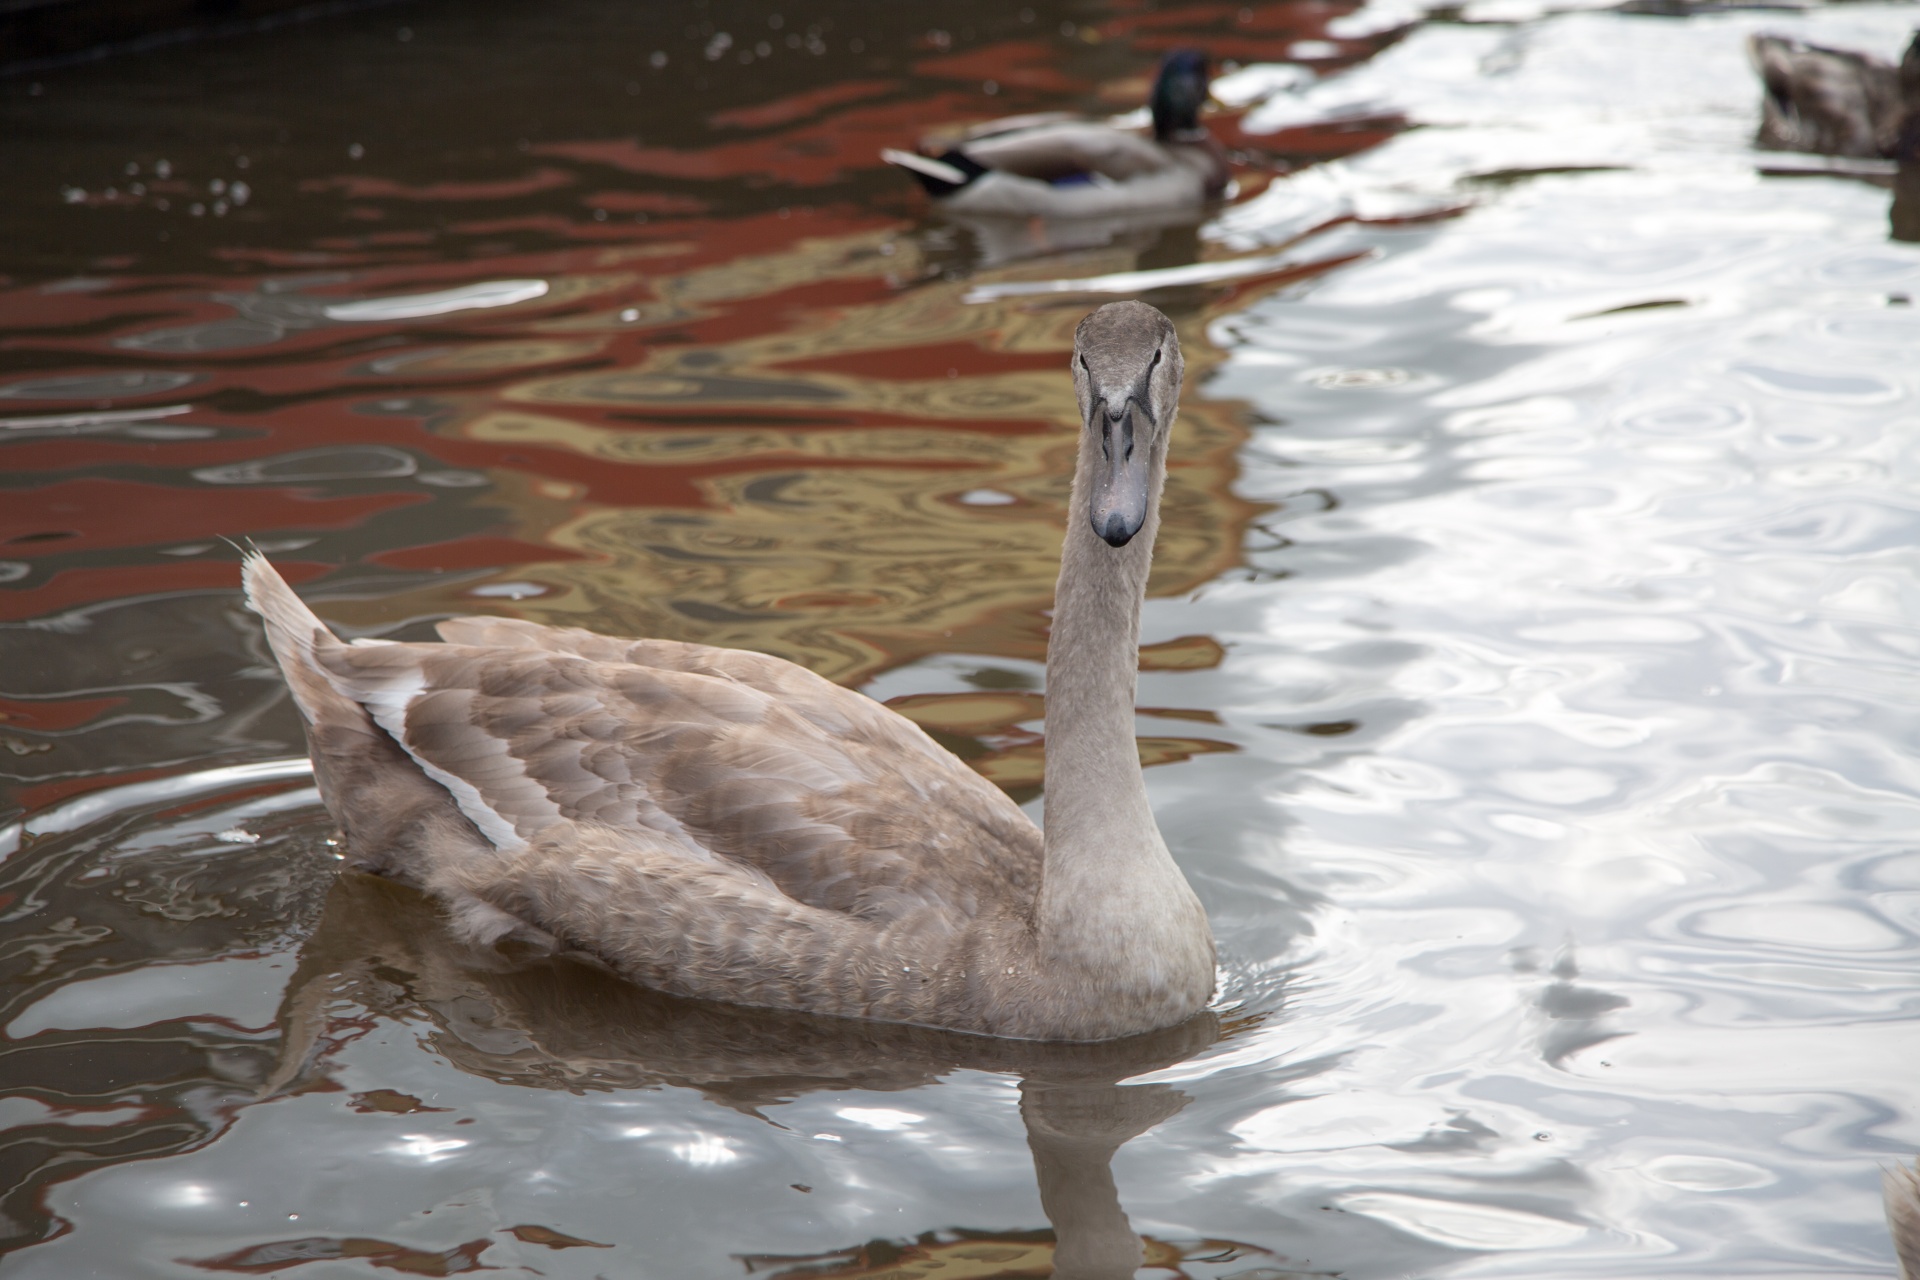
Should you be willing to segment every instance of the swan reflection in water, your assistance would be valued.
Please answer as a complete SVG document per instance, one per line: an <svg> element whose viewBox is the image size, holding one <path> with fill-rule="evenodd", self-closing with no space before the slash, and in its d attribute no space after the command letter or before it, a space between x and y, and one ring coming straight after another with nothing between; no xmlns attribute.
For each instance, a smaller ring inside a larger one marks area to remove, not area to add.
<svg viewBox="0 0 1920 1280"><path fill-rule="evenodd" d="M320 923L306 943L280 1010L283 1050L262 1096L299 1091L317 1084L332 1050L365 1030L364 1011L395 1015L427 1014L432 1048L463 1071L503 1083L583 1092L679 1085L749 1115L815 1090L900 1090L926 1086L957 1069L997 1072L1020 1077L1020 1106L1050 1232L941 1230L900 1242L876 1241L827 1255L740 1257L753 1274L818 1279L886 1274L975 1279L1052 1274L1062 1280L1123 1280L1144 1265L1179 1271L1188 1261L1216 1263L1251 1254L1267 1262L1267 1250L1222 1240L1178 1244L1140 1238L1127 1221L1109 1165L1120 1146L1181 1110L1189 1098L1170 1085L1117 1082L1188 1059L1219 1041L1224 1028L1210 1011L1170 1029L1117 1041L1058 1044L956 1034L933 1029L704 1004L661 995L574 960L512 959L466 947L445 930L435 906L413 890L368 875L346 874L332 887Z"/></svg>

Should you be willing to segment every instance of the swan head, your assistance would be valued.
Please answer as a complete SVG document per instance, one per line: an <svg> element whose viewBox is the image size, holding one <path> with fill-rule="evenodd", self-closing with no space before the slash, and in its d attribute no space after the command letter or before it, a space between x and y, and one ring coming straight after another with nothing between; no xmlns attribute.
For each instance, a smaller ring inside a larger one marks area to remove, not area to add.
<svg viewBox="0 0 1920 1280"><path fill-rule="evenodd" d="M1089 483L1078 487L1087 495L1089 520L1094 532L1111 547L1123 547L1143 528L1163 474L1166 443L1177 409L1184 366L1174 326L1160 311L1136 300L1106 304L1083 319L1077 329L1072 369L1086 437L1082 444L1081 466Z"/></svg>
<svg viewBox="0 0 1920 1280"><path fill-rule="evenodd" d="M1155 138L1164 141L1188 139L1200 130L1199 114L1209 95L1209 71L1207 57L1198 50L1182 48L1169 52L1162 62L1149 99Z"/></svg>

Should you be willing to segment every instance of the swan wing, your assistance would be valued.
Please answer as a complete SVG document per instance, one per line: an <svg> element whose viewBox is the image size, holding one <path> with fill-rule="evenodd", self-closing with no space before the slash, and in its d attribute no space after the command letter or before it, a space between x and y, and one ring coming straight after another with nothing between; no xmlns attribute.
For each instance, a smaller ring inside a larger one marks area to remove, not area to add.
<svg viewBox="0 0 1920 1280"><path fill-rule="evenodd" d="M428 775L447 789L468 819L501 851L552 842L569 827L623 830L685 863L747 872L797 903L879 922L930 909L963 917L1031 903L1039 885L1039 831L1006 796L929 740L909 754L900 745L923 732L879 707L894 723L840 716L798 677L764 688L724 673L672 669L543 648L436 644L334 645L317 648L314 656L336 690L359 703Z"/></svg>
<svg viewBox="0 0 1920 1280"><path fill-rule="evenodd" d="M947 769L960 763L914 724L873 699L839 685L791 661L751 651L668 640L611 637L577 628L557 628L516 619L479 616L447 619L435 629L449 643L502 648L528 648L600 661L622 663L731 680L781 700L792 710L829 735L862 738L912 756L923 756Z"/></svg>
<svg viewBox="0 0 1920 1280"><path fill-rule="evenodd" d="M973 1013L966 975L916 958L948 956L967 922L928 907L889 920L870 920L800 902L737 863L702 862L630 832L587 823L455 868L457 886L515 918L537 919L571 944L584 947L630 979L667 992L733 1003L847 1016L938 1023Z"/></svg>

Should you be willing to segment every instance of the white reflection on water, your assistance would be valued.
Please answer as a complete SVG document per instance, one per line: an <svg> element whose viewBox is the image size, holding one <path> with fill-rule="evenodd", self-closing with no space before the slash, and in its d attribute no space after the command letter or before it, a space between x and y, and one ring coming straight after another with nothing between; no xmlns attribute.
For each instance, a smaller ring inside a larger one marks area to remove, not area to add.
<svg viewBox="0 0 1920 1280"><path fill-rule="evenodd" d="M1655 1181L1689 1190L1714 1192L1743 1190L1769 1185L1777 1180L1775 1175L1762 1168L1740 1161L1711 1156L1670 1155L1648 1161L1641 1172Z"/></svg>
<svg viewBox="0 0 1920 1280"><path fill-rule="evenodd" d="M219 1198L212 1187L206 1185L182 1181L167 1188L163 1198L173 1206L188 1208L210 1206L218 1202Z"/></svg>
<svg viewBox="0 0 1920 1280"><path fill-rule="evenodd" d="M1792 902L1722 908L1701 913L1690 920L1693 929L1708 936L1780 946L1843 951L1881 951L1900 945L1906 938L1904 931L1896 930L1849 906Z"/></svg>
<svg viewBox="0 0 1920 1280"><path fill-rule="evenodd" d="M45 1124L57 1124L81 1127L103 1127L123 1124L140 1117L145 1109L140 1107L117 1107L78 1109L54 1108L34 1098L16 1095L0 1097L0 1131Z"/></svg>
<svg viewBox="0 0 1920 1280"><path fill-rule="evenodd" d="M1365 1193L1340 1197L1338 1203L1343 1210L1380 1219L1408 1233L1458 1248L1491 1251L1552 1249L1574 1243L1587 1233L1581 1225L1491 1205L1462 1203L1394 1193Z"/></svg>
<svg viewBox="0 0 1920 1280"><path fill-rule="evenodd" d="M833 1113L853 1123L860 1124L870 1129L885 1132L898 1132L923 1121L926 1117L916 1113L889 1108L842 1107Z"/></svg>
<svg viewBox="0 0 1920 1280"><path fill-rule="evenodd" d="M1426 28L1355 78L1433 123L1350 163L1339 194L1450 193L1459 175L1535 157L1628 164L1636 172L1550 177L1476 195L1482 207L1436 233L1404 233L1389 256L1215 326L1236 355L1208 392L1251 400L1276 423L1252 443L1246 493L1273 502L1325 489L1339 508L1288 519L1286 545L1253 555L1280 582L1210 587L1200 605L1222 620L1262 615L1231 635L1229 720L1251 752L1287 760L1254 721L1332 719L1395 698L1420 710L1358 752L1326 753L1266 792L1285 834L1261 861L1297 892L1324 895L1283 1019L1209 1058L1225 1081L1310 1057L1337 1056L1302 1098L1248 1110L1205 1161L1210 1188L1280 1175L1277 1204L1309 1209L1307 1187L1367 1178L1361 1212L1456 1248L1578 1248L1582 1271L1664 1251L1661 1274L1739 1273L1760 1259L1828 1274L1872 1269L1884 1255L1871 1177L1886 1158L1920 1142L1913 1075L1916 952L1904 839L1920 818L1907 726L1915 709L1915 363L1890 357L1920 253L1884 242L1885 196L1859 186L1757 180L1745 155L1753 89L1737 59L1748 17L1668 23L1590 14L1511 31ZM1321 182L1224 217L1218 232L1241 248L1282 236ZM1541 1232L1471 1225L1496 1171L1544 1196ZM1757 1206L1710 1230L1689 1201L1648 1199L1625 1178L1707 1194L1739 1189ZM1366 679L1332 659L1386 633L1410 650ZM1291 371L1406 369L1422 380L1410 405L1399 388ZM1253 921L1222 930L1228 952L1271 953ZM1678 56L1703 68L1638 95L1645 74ZM1854 9L1887 42L1913 11ZM1215 848L1196 805L1174 847ZM1204 1081L1197 1063L1152 1078ZM1496 80L1482 59L1513 51Z"/></svg>
<svg viewBox="0 0 1920 1280"><path fill-rule="evenodd" d="M1361 1095L1357 1092L1304 1099L1254 1114L1233 1127L1231 1132L1251 1148L1282 1152L1347 1149L1370 1146L1386 1146L1416 1142L1428 1132L1446 1128L1448 1116L1427 1099Z"/></svg>
<svg viewBox="0 0 1920 1280"><path fill-rule="evenodd" d="M710 1168L733 1164L741 1159L741 1155L731 1140L721 1135L700 1134L687 1141L671 1144L670 1149L675 1157L685 1163L696 1168Z"/></svg>
<svg viewBox="0 0 1920 1280"><path fill-rule="evenodd" d="M75 830L83 825L134 806L154 803L258 782L273 781L311 775L313 769L308 758L300 757L204 770L92 792L80 798L38 814L19 827L0 828L0 857L13 848L7 841L19 839L20 834L43 835Z"/></svg>
<svg viewBox="0 0 1920 1280"><path fill-rule="evenodd" d="M446 290L368 299L327 305L321 310L328 319L346 322L386 323L401 320L443 316L468 310L504 307L544 297L549 291L549 282L539 279L515 279L483 282Z"/></svg>
<svg viewBox="0 0 1920 1280"><path fill-rule="evenodd" d="M294 969L294 958L285 954L256 957L236 957L199 964L157 965L67 983L34 1003L5 1026L5 1036L17 1041L51 1029L118 1028L135 1027L211 1015L245 1028L271 1028L286 982Z"/></svg>
<svg viewBox="0 0 1920 1280"><path fill-rule="evenodd" d="M424 1134L406 1134L387 1148L392 1154L425 1164L437 1163L452 1158L454 1154L468 1147L470 1143L466 1140L442 1138Z"/></svg>

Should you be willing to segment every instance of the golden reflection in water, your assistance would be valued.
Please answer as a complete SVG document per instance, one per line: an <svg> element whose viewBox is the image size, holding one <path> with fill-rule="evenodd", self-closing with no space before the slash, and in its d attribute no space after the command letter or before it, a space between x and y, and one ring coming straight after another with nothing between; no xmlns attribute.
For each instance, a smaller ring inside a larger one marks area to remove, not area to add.
<svg viewBox="0 0 1920 1280"><path fill-rule="evenodd" d="M636 365L529 377L441 422L439 430L470 440L564 451L646 473L648 491L685 495L627 504L576 500L566 486L498 474L496 492L520 539L577 555L512 571L544 591L517 608L538 621L741 647L779 654L846 684L930 652L979 651L1039 659L1057 568L1078 419L1067 363L1075 324L1098 301L963 303L961 294L978 279L897 287L923 269L913 243L879 230L796 242L777 251L647 278L652 297L534 324L548 334L660 329L721 316L742 336L654 346ZM1190 590L1238 562L1244 526L1258 508L1231 495L1236 450L1247 434L1239 405L1204 400L1197 390L1218 358L1204 338L1205 312L1183 317L1189 387L1174 443L1152 589L1161 596ZM822 286L845 302L788 306L784 325L734 323L741 302ZM1115 247L993 274L1087 275L1133 267L1132 250ZM475 606L449 586L443 606L463 612Z"/></svg>
<svg viewBox="0 0 1920 1280"><path fill-rule="evenodd" d="M1012 1280L1029 1277L1037 1279L1057 1275L1055 1233L1051 1231L986 1232L959 1229L926 1233L910 1241L874 1240L847 1250L811 1255L740 1255L748 1275L764 1274L767 1280ZM1143 1236L1141 1268L1161 1270L1186 1278L1186 1265L1193 1260L1216 1264L1248 1258L1269 1259L1272 1253L1259 1247L1226 1240L1165 1241ZM1300 1273L1268 1271L1273 1280Z"/></svg>
<svg viewBox="0 0 1920 1280"><path fill-rule="evenodd" d="M886 705L925 729L978 772L1023 802L1037 794L1044 777L1045 755L1042 735L1023 726L1044 719L1044 700L1036 693L985 691L907 695L890 699ZM1143 766L1176 763L1198 755L1237 750L1235 745L1205 737L1142 735L1135 740ZM1164 655L1191 662L1203 637L1187 637L1143 651L1142 669L1193 669L1160 665ZM1141 716L1220 723L1213 712L1162 708L1141 708Z"/></svg>
<svg viewBox="0 0 1920 1280"><path fill-rule="evenodd" d="M375 375L412 377L440 374L491 374L509 370L546 366L590 358L604 349L605 339L572 339L538 338L532 339L474 343L455 348L437 347L378 358L367 363L366 371Z"/></svg>

